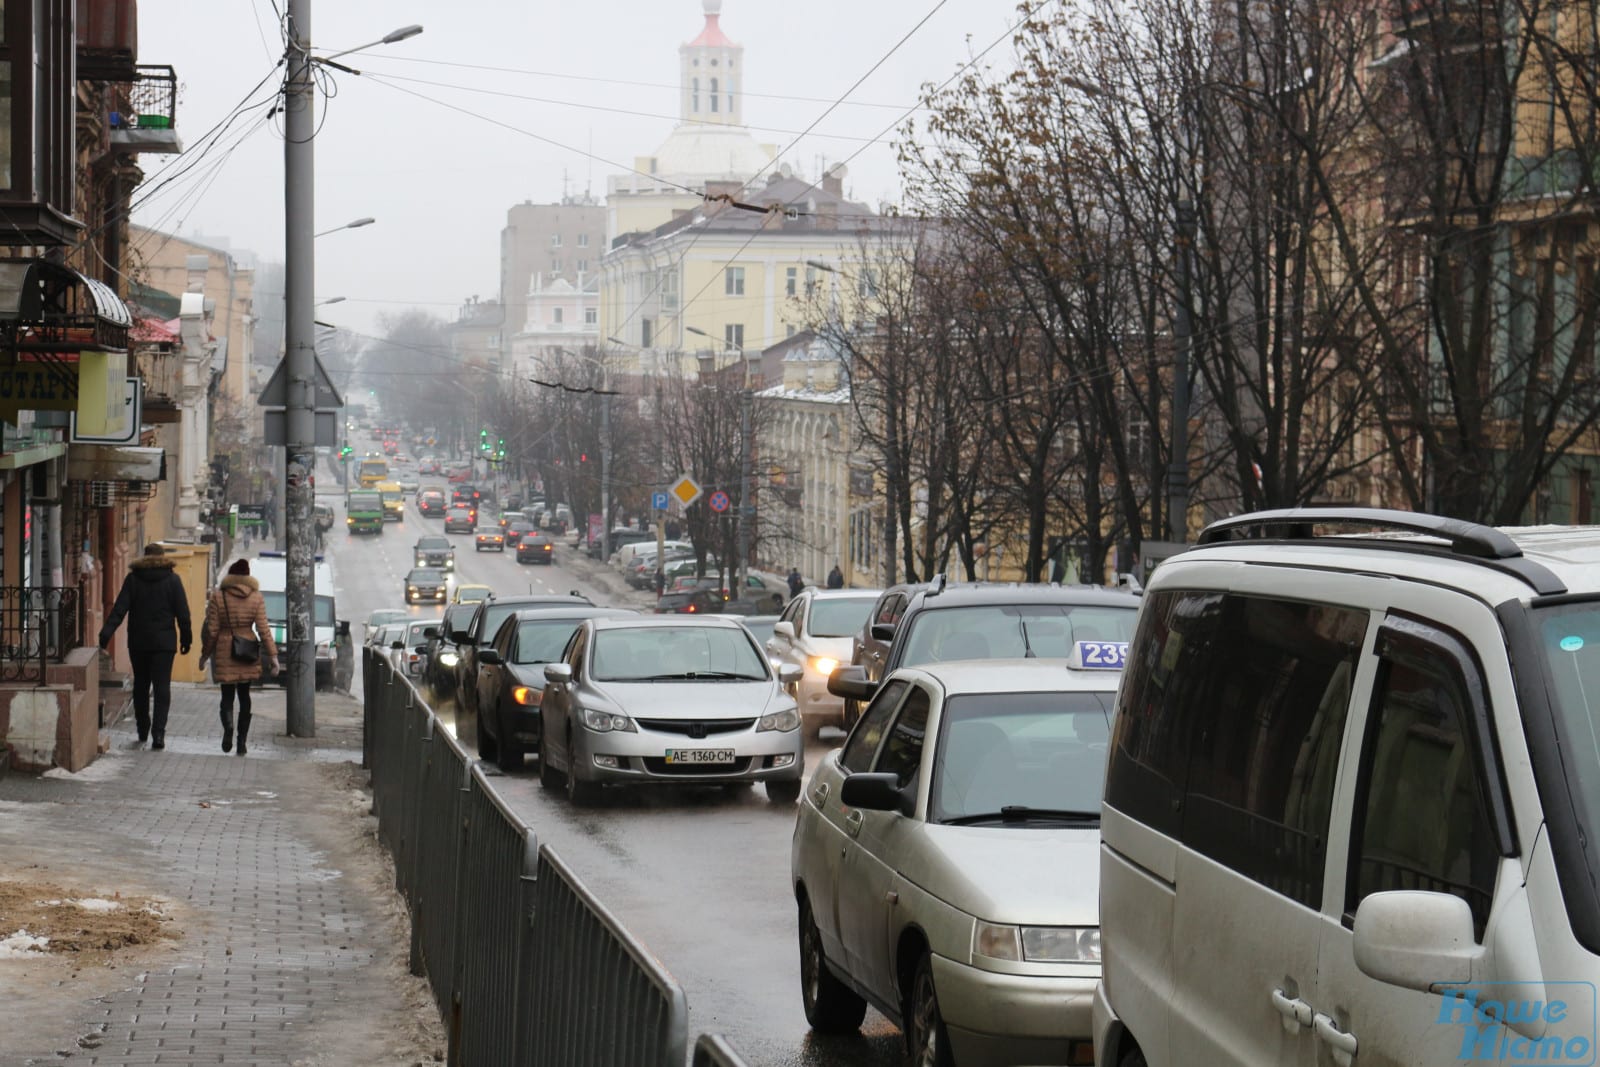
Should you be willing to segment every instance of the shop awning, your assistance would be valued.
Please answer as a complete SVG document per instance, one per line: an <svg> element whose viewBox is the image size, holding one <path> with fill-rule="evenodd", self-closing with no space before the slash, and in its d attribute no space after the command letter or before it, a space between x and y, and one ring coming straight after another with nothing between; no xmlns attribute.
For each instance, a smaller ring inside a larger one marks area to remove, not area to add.
<svg viewBox="0 0 1600 1067"><path fill-rule="evenodd" d="M83 350L127 351L132 320L129 309L110 287L67 267L41 259L0 260L0 344L21 357L33 353L67 357Z"/></svg>

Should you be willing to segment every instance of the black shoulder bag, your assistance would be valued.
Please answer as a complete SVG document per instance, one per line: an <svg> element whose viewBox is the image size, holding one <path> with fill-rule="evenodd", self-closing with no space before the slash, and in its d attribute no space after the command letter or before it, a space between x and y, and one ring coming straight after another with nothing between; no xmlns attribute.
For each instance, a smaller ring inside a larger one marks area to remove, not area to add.
<svg viewBox="0 0 1600 1067"><path fill-rule="evenodd" d="M261 645L258 639L237 636L231 618L231 610L227 603L225 592L219 592L220 605L230 633L230 656L233 661L245 664L256 664L260 662Z"/></svg>

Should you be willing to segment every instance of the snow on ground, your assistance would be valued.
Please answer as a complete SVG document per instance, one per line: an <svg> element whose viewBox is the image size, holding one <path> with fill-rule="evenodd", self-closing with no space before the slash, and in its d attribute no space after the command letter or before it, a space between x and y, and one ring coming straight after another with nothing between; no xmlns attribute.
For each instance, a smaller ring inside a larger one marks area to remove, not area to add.
<svg viewBox="0 0 1600 1067"><path fill-rule="evenodd" d="M44 951L48 943L48 938L31 936L26 930L20 930L0 940L0 959L31 958Z"/></svg>

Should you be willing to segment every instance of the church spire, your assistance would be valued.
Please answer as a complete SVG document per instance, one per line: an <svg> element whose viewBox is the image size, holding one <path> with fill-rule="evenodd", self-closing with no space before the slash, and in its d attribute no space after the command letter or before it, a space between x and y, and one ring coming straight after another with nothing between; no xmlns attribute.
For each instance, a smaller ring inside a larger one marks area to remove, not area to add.
<svg viewBox="0 0 1600 1067"><path fill-rule="evenodd" d="M702 0L705 23L698 36L680 47L680 122L731 125L743 125L742 110L743 48L727 37L720 26L721 0Z"/></svg>

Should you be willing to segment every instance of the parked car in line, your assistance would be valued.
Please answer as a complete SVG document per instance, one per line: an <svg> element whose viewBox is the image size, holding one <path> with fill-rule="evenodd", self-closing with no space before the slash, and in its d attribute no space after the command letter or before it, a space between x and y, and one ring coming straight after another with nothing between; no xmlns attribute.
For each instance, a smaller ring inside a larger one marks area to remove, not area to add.
<svg viewBox="0 0 1600 1067"><path fill-rule="evenodd" d="M479 526L475 532L475 551L493 550L504 553L505 548L505 535L498 526Z"/></svg>
<svg viewBox="0 0 1600 1067"><path fill-rule="evenodd" d="M465 507L451 507L446 513L444 524L445 533L472 533L476 528L476 510Z"/></svg>
<svg viewBox="0 0 1600 1067"><path fill-rule="evenodd" d="M591 803L607 784L730 784L763 781L771 802L793 803L800 790L804 750L799 714L782 684L794 680L793 667L774 671L747 630L732 619L639 617L585 620L569 642L561 661L544 667L547 682L541 703L540 782L548 789L563 789L574 804Z"/></svg>
<svg viewBox="0 0 1600 1067"><path fill-rule="evenodd" d="M428 653L429 632L437 632L441 618L409 621L399 639L404 647L396 652L396 666L402 668L407 675L415 679L421 679L425 671Z"/></svg>
<svg viewBox="0 0 1600 1067"><path fill-rule="evenodd" d="M658 561L658 555L653 551L635 554L629 561L620 566L628 585L639 590L653 589ZM677 577L686 575L693 576L698 565L691 552L681 549L669 549L665 558L660 561L664 580L670 586ZM706 563L708 572L715 573L719 564L712 556Z"/></svg>
<svg viewBox="0 0 1600 1067"><path fill-rule="evenodd" d="M878 599L879 590L820 590L808 587L786 605L764 647L776 663L792 663L803 669L803 677L791 691L809 726L845 725L843 699L828 691L827 681L836 669L850 660L853 636L861 630Z"/></svg>
<svg viewBox="0 0 1600 1067"><path fill-rule="evenodd" d="M1129 590L1090 586L983 583L949 585L942 574L923 587L895 586L881 594L865 626L853 641L851 664L837 669L828 678L828 692L845 699L844 718L852 724L861 705L872 696L882 678L899 667L956 660L1030 658L1067 659L1079 641L1127 642L1131 638L1140 598Z"/></svg>
<svg viewBox="0 0 1600 1067"><path fill-rule="evenodd" d="M534 594L508 597L490 597L478 603L465 625L450 632L450 639L459 647L456 674L458 702L466 715L476 716L477 673L479 669L478 652L490 642L504 620L518 610L541 607L567 608L593 606L586 598L575 595Z"/></svg>
<svg viewBox="0 0 1600 1067"><path fill-rule="evenodd" d="M656 533L652 530L629 526L618 526L609 531L609 545L612 557L617 557L623 546L648 543L653 546L656 540ZM588 545L586 550L589 557L593 559L600 559L604 545L598 537Z"/></svg>
<svg viewBox="0 0 1600 1067"><path fill-rule="evenodd" d="M456 645L449 637L450 632L470 622L471 613L477 608L474 603L455 603L447 607L440 622L426 632L428 648L423 676L423 680L437 697L446 697L454 694L456 683L455 670L459 657Z"/></svg>
<svg viewBox="0 0 1600 1067"><path fill-rule="evenodd" d="M520 537L516 549L516 562L521 563L540 563L553 566L554 558L554 543L547 535L537 532L528 532Z"/></svg>
<svg viewBox="0 0 1600 1067"><path fill-rule="evenodd" d="M476 730L478 754L506 771L520 769L526 754L538 751L541 724L539 708L546 683L543 670L545 664L559 661L578 624L585 618L636 616L632 610L577 605L521 609L504 619L489 646L480 650L476 704L479 711Z"/></svg>
<svg viewBox="0 0 1600 1067"><path fill-rule="evenodd" d="M651 533L614 544L608 563L624 570L641 555L654 554L658 547L654 534ZM666 540L659 547L668 552L684 552L693 553L693 546L689 542L678 540ZM633 532L644 533L630 528L622 528Z"/></svg>
<svg viewBox="0 0 1600 1067"><path fill-rule="evenodd" d="M445 537L437 535L426 535L418 539L413 549L414 566L436 568L452 572L455 568L455 551L452 543Z"/></svg>
<svg viewBox="0 0 1600 1067"><path fill-rule="evenodd" d="M1091 1064L1091 1004L1101 977L1098 884L1100 797L1118 670L1083 670L1080 655L1071 667L1038 659L934 664L894 671L870 702L842 747L823 756L802 795L792 843L791 873L797 902L802 1005L811 1028L820 1033L849 1032L860 1026L869 1003L903 1028L913 1064Z"/></svg>
<svg viewBox="0 0 1600 1067"><path fill-rule="evenodd" d="M372 644L379 629L384 625L393 622L402 621L410 618L410 612L404 609L378 609L371 612L364 623L363 635L365 644Z"/></svg>
<svg viewBox="0 0 1600 1067"><path fill-rule="evenodd" d="M413 569L407 573L404 586L406 603L446 602L449 582L443 569L421 567Z"/></svg>
<svg viewBox="0 0 1600 1067"><path fill-rule="evenodd" d="M1210 524L1188 551L1164 561L1150 576L1113 721L1102 810L1101 907L1106 976L1093 1005L1097 1054L1105 1067L1186 1065L1572 1063L1594 1056L1594 982L1600 975L1600 874L1593 832L1600 823L1600 752L1595 743L1595 680L1600 677L1600 544L1594 527L1497 528L1425 514L1350 508L1306 508L1237 516Z"/></svg>

